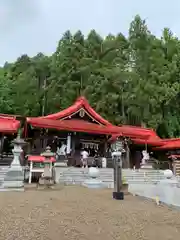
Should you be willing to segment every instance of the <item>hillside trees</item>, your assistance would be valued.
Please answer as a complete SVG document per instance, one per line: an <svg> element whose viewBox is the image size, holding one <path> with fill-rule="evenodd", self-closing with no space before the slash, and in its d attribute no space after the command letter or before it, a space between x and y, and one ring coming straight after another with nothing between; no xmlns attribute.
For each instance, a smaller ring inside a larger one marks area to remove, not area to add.
<svg viewBox="0 0 180 240"><path fill-rule="evenodd" d="M136 16L130 25L128 38L121 33L114 35L108 34L104 39L93 29L86 38L80 30L74 34L69 31L65 32L58 44L56 51L50 57L40 53L31 58L26 55L20 56L15 63L6 63L0 70L0 112L5 113L18 114L26 116L35 116L44 115L58 111L71 105L74 100L80 95L84 95L95 109L103 116L115 124L124 124L141 125L153 128L158 131L159 135L163 137L176 137L180 136L180 113L179 109L180 99L180 41L173 34L170 30L165 28L162 33L162 37L158 38L149 31L145 21L140 18L140 16Z"/></svg>

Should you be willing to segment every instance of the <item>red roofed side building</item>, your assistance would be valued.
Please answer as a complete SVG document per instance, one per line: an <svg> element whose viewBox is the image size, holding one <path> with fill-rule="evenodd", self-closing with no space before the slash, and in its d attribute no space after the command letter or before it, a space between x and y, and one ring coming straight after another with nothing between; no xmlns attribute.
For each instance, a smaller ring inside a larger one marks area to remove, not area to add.
<svg viewBox="0 0 180 240"><path fill-rule="evenodd" d="M10 164L11 160L7 162L3 160L3 154L5 151L6 155L12 154L11 147L11 141L15 138L19 128L21 124L19 120L16 119L16 116L11 116L4 114L0 114L0 165L3 165Z"/></svg>
<svg viewBox="0 0 180 240"><path fill-rule="evenodd" d="M2 115L0 115L0 133L5 134L10 134L17 133L18 130L20 126L20 121L16 120L15 117L10 117Z"/></svg>

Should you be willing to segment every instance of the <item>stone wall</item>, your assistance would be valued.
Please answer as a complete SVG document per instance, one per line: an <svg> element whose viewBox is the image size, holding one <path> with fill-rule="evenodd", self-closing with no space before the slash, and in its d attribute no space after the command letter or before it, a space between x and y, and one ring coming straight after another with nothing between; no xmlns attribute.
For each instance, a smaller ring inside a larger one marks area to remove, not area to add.
<svg viewBox="0 0 180 240"><path fill-rule="evenodd" d="M180 207L180 183L176 180L172 180L164 179L166 180L161 180L159 183L155 184L152 183L132 184L129 185L129 192L133 194L156 200L166 204L178 207Z"/></svg>

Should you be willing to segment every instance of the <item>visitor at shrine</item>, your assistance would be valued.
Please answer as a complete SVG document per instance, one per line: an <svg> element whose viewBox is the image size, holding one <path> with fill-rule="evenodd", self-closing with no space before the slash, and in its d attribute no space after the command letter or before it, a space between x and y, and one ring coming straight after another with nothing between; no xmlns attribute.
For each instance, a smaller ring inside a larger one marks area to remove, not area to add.
<svg viewBox="0 0 180 240"><path fill-rule="evenodd" d="M60 146L57 146L56 155L56 159L57 161L61 159L61 156L65 157L66 155L66 151L67 147L65 143L63 143L60 148Z"/></svg>
<svg viewBox="0 0 180 240"><path fill-rule="evenodd" d="M88 167L87 164L87 159L89 155L88 151L85 149L81 152L82 166L84 168Z"/></svg>
<svg viewBox="0 0 180 240"><path fill-rule="evenodd" d="M99 155L97 151L95 151L94 154L94 159L92 163L92 167L99 167Z"/></svg>
<svg viewBox="0 0 180 240"><path fill-rule="evenodd" d="M145 150L143 150L142 153L143 157L141 161L141 165L145 165L149 160L150 156L149 158L149 153Z"/></svg>
<svg viewBox="0 0 180 240"><path fill-rule="evenodd" d="M60 152L59 150L60 155L64 155L65 157L66 153L67 146L64 142L60 148Z"/></svg>
<svg viewBox="0 0 180 240"><path fill-rule="evenodd" d="M137 170L140 169L140 166L141 164L140 165L142 157L142 152L140 151L135 151L134 159L133 164L133 168Z"/></svg>

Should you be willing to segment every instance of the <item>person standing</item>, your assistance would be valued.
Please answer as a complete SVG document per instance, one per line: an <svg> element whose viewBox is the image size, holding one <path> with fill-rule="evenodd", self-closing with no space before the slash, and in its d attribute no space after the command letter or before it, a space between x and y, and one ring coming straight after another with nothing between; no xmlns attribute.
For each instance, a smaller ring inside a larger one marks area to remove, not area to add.
<svg viewBox="0 0 180 240"><path fill-rule="evenodd" d="M89 155L88 151L85 149L81 152L82 166L83 168L88 167L87 164L87 159Z"/></svg>
<svg viewBox="0 0 180 240"><path fill-rule="evenodd" d="M149 152L148 154L147 150L143 150L142 153L143 157L141 161L141 164L142 166L146 164L147 163L148 163L150 157L149 156Z"/></svg>

